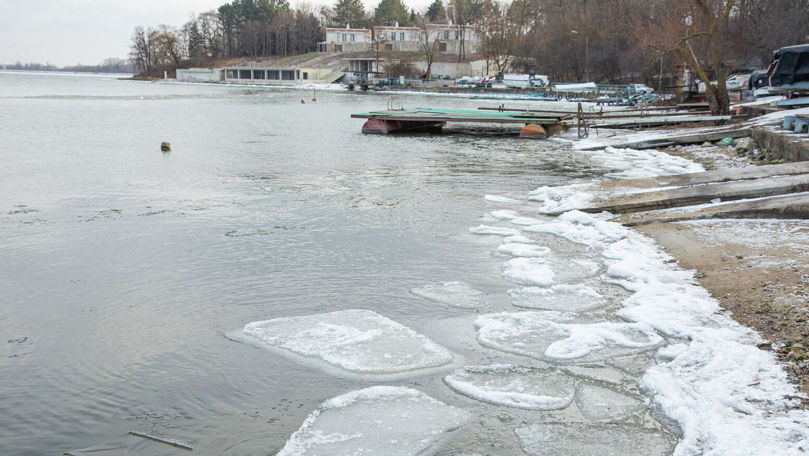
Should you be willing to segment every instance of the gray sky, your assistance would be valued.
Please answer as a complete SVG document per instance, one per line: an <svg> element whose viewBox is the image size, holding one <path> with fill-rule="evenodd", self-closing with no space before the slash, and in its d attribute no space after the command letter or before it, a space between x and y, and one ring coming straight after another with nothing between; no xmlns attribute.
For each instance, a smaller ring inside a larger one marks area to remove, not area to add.
<svg viewBox="0 0 809 456"><path fill-rule="evenodd" d="M0 63L28 62L49 63L61 66L78 64L96 65L108 57L127 58L130 36L137 25L150 26L165 24L180 26L188 21L190 12L198 13L214 9L230 0L0 0ZM405 4L420 10L426 7L430 0L405 0ZM308 0L310 5L333 4L334 0ZM379 0L364 0L366 8L376 6ZM293 0L292 5L300 3Z"/></svg>

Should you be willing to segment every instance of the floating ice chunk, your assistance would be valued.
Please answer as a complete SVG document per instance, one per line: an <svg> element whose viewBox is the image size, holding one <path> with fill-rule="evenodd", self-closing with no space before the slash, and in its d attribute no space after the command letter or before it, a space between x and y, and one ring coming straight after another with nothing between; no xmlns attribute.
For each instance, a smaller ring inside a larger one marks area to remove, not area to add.
<svg viewBox="0 0 809 456"><path fill-rule="evenodd" d="M544 369L505 365L493 365L491 366L471 366L458 369L443 379L450 387L460 393L481 401L499 405L536 410L550 410L566 408L572 402L574 395L574 380L559 369L554 368Z"/></svg>
<svg viewBox="0 0 809 456"><path fill-rule="evenodd" d="M534 241L522 235L516 235L514 236L509 236L504 238L503 241L505 243L515 243L532 244Z"/></svg>
<svg viewBox="0 0 809 456"><path fill-rule="evenodd" d="M543 203L539 211L544 214L559 213L571 210L585 208L595 195L585 192L592 184L576 184L574 185L552 187L544 186L533 191L528 195L528 200L533 201L538 201Z"/></svg>
<svg viewBox="0 0 809 456"><path fill-rule="evenodd" d="M566 261L557 261L553 263L553 268L559 281L565 282L578 281L590 277L594 277L597 273L599 269L599 264L594 261L583 259L573 259Z"/></svg>
<svg viewBox="0 0 809 456"><path fill-rule="evenodd" d="M619 420L638 412L643 408L644 403L641 398L619 392L609 388L582 382L576 386L576 403L582 415L589 419L598 420Z"/></svg>
<svg viewBox="0 0 809 456"><path fill-rule="evenodd" d="M546 287L551 286L554 282L555 273L545 259L537 258L515 258L508 261L503 265L502 272L503 277L518 284Z"/></svg>
<svg viewBox="0 0 809 456"><path fill-rule="evenodd" d="M517 257L542 257L547 255L551 252L548 247L522 243L504 243L497 248L497 252Z"/></svg>
<svg viewBox="0 0 809 456"><path fill-rule="evenodd" d="M574 312L580 312L600 307L606 304L606 300L597 292L591 288L583 285L569 285L559 284L549 288L525 287L518 289L512 289L508 291L512 304L518 307L534 309Z"/></svg>
<svg viewBox="0 0 809 456"><path fill-rule="evenodd" d="M310 414L297 431L292 434L278 456L339 455L380 455L403 456L420 454L447 433L464 425L470 419L470 413L438 401L423 393L410 388L389 386L375 386L338 396L326 401Z"/></svg>
<svg viewBox="0 0 809 456"><path fill-rule="evenodd" d="M663 433L627 425L592 423L548 423L540 424L523 425L515 431L523 450L533 456L657 456L670 455L674 449L675 439L669 435Z"/></svg>
<svg viewBox="0 0 809 456"><path fill-rule="evenodd" d="M487 304L483 293L473 288L466 282L452 281L450 282L426 285L418 288L411 289L411 293L417 296L439 302L453 307L464 308L477 308Z"/></svg>
<svg viewBox="0 0 809 456"><path fill-rule="evenodd" d="M476 227L469 228L469 231L474 234L487 235L510 236L518 235L520 234L518 230L510 228L489 226L487 225L480 225Z"/></svg>
<svg viewBox="0 0 809 456"><path fill-rule="evenodd" d="M519 213L515 211L511 210L497 210L490 213L490 214L494 219L501 220L512 220L519 217Z"/></svg>
<svg viewBox="0 0 809 456"><path fill-rule="evenodd" d="M279 348L302 356L318 358L330 364L354 373L377 374L388 374L440 366L452 362L452 355L444 348L436 344L426 337L398 323L369 310L354 309L307 316L279 318L249 323L242 330L247 339L271 347Z"/></svg>
<svg viewBox="0 0 809 456"><path fill-rule="evenodd" d="M513 204L518 203L521 201L503 196L493 195L485 195L484 198L487 201L495 203L506 204Z"/></svg>
<svg viewBox="0 0 809 456"><path fill-rule="evenodd" d="M549 319L547 312L520 312L518 313L501 313L482 315L476 319L475 324L478 329L477 339L481 345L502 351L548 361L589 361L602 360L621 355L653 349L663 345L663 339L648 326L634 323L607 322L583 324L560 323Z"/></svg>

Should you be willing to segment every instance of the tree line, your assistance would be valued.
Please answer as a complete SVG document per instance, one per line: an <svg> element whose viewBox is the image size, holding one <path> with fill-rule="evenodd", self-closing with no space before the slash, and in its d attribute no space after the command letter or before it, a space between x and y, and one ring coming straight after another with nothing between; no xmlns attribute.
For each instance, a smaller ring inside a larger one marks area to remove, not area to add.
<svg viewBox="0 0 809 456"><path fill-rule="evenodd" d="M102 63L95 65L84 65L80 64L63 66L61 67L48 63L28 63L16 62L12 64L4 64L0 66L7 70L24 71L61 71L81 73L112 73L133 74L134 70L130 61L125 59L115 58L106 58Z"/></svg>
<svg viewBox="0 0 809 456"><path fill-rule="evenodd" d="M733 70L758 68L766 65L772 52L777 48L807 41L806 25L809 21L809 0L511 0L435 0L422 13L409 8L400 0L381 0L374 10L365 10L361 0L337 0L329 7L291 9L287 0L233 0L215 10L196 15L181 27L136 28L132 38L131 57L138 71L155 76L183 64L198 66L233 57L285 56L315 51L326 26L364 28L379 25L422 25L430 23L474 24L480 38L480 50L491 75L512 71L536 71L558 81L591 81L601 83L618 83L643 80L656 88L666 89L682 83L683 70L688 67L695 77L704 81L717 81L716 87L707 85L708 96L718 112L727 112L726 78ZM429 54L431 47L427 42L422 51Z"/></svg>

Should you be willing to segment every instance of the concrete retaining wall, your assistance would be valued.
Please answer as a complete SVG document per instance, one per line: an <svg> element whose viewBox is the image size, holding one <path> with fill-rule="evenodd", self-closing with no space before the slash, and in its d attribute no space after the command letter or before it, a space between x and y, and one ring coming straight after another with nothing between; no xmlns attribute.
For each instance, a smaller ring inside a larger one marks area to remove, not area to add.
<svg viewBox="0 0 809 456"><path fill-rule="evenodd" d="M757 128L752 129L751 135L757 143L758 147L765 155L765 160L782 160L790 162L803 161L809 160L809 136L803 135L794 135L783 132Z"/></svg>

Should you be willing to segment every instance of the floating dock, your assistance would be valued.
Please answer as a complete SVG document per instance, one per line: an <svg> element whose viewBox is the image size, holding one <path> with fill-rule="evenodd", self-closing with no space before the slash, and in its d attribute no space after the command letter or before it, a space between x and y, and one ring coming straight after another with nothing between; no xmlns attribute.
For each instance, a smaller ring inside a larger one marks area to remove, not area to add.
<svg viewBox="0 0 809 456"><path fill-rule="evenodd" d="M353 114L351 118L363 118L367 120L362 129L362 133L377 134L384 134L398 132L433 131L440 131L446 123L455 122L509 124L521 124L525 125L520 133L520 137L537 138L544 138L564 129L561 116L550 116L545 113L540 114L529 111L492 111L449 109L415 108L404 108Z"/></svg>

